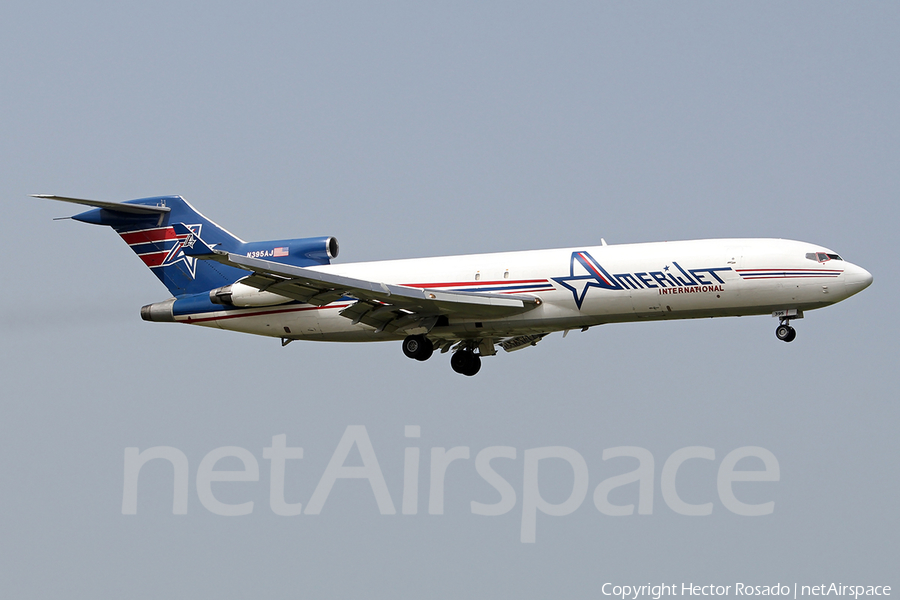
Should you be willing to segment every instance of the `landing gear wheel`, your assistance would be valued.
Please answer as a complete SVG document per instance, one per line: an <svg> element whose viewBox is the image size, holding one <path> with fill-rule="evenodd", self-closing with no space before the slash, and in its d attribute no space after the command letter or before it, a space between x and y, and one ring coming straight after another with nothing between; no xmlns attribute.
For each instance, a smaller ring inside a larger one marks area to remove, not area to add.
<svg viewBox="0 0 900 600"><path fill-rule="evenodd" d="M450 361L451 367L455 372L468 376L473 376L478 373L481 367L481 360L479 356L475 354L470 350L460 350L453 354Z"/></svg>
<svg viewBox="0 0 900 600"><path fill-rule="evenodd" d="M412 335L407 337L403 340L402 347L404 354L408 357L416 360L423 361L427 360L433 355L433 344L423 335Z"/></svg>
<svg viewBox="0 0 900 600"><path fill-rule="evenodd" d="M780 340L787 342L790 342L794 340L796 336L796 331L792 326L785 324L781 324L776 330L776 337Z"/></svg>

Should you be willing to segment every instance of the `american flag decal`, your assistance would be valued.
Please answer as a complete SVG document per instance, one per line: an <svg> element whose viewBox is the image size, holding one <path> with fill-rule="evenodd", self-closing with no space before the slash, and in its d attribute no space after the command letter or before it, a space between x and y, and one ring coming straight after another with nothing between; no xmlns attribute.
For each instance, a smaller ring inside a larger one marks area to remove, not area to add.
<svg viewBox="0 0 900 600"><path fill-rule="evenodd" d="M289 256L289 248L287 247L276 247L274 250L274 257L285 257Z"/></svg>

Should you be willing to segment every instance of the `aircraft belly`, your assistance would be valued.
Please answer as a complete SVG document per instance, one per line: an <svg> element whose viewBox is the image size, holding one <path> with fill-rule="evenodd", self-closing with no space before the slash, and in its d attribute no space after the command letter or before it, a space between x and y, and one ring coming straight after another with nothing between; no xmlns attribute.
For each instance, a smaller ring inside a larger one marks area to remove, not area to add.
<svg viewBox="0 0 900 600"><path fill-rule="evenodd" d="M335 307L329 306L319 312L319 324L322 341L380 341L402 339L405 335L392 335L384 333L376 333L376 328L360 323L354 324L351 319L340 315L340 311L347 306L345 302Z"/></svg>
<svg viewBox="0 0 900 600"><path fill-rule="evenodd" d="M180 320L176 322L179 322L194 325L216 329L222 329L217 320L208 320L204 321L196 322L192 320Z"/></svg>

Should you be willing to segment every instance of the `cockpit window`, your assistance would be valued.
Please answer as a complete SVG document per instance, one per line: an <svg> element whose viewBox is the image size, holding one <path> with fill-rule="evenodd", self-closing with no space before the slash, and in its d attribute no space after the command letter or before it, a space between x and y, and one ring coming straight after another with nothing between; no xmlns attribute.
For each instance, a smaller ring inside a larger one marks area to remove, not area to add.
<svg viewBox="0 0 900 600"><path fill-rule="evenodd" d="M807 253L806 256L807 259L816 261L822 263L826 262L830 260L843 260L839 255L830 253L819 252L817 253Z"/></svg>

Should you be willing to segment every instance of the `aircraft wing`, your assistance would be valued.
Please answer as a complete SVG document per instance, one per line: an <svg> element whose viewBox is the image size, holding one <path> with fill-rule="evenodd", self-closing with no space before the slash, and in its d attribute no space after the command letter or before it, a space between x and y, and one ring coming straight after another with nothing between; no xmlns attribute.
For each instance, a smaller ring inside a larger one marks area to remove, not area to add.
<svg viewBox="0 0 900 600"><path fill-rule="evenodd" d="M323 306L347 297L355 299L355 303L340 312L343 317L375 327L380 331L411 331L420 328L430 329L441 316L466 319L496 319L522 313L541 305L540 299L528 296L504 295L430 290L358 279L215 250L196 237L183 225L174 225L178 235L189 235L182 248L185 254L199 259L210 260L249 271L251 275L241 279L240 283L314 305Z"/></svg>

